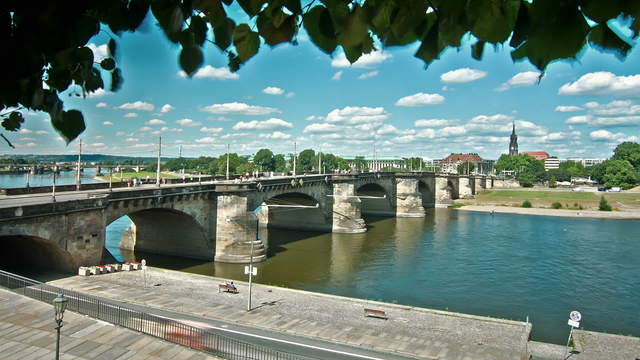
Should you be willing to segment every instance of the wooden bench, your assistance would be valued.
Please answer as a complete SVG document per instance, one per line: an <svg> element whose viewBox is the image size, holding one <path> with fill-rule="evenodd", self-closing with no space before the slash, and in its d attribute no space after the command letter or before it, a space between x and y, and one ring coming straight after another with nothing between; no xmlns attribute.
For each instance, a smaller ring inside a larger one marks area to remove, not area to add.
<svg viewBox="0 0 640 360"><path fill-rule="evenodd" d="M387 320L389 318L388 317L385 311L372 309L365 308L364 311L366 317L373 317Z"/></svg>
<svg viewBox="0 0 640 360"><path fill-rule="evenodd" d="M219 284L218 286L219 292L221 291L233 293L238 293L238 291L234 284Z"/></svg>

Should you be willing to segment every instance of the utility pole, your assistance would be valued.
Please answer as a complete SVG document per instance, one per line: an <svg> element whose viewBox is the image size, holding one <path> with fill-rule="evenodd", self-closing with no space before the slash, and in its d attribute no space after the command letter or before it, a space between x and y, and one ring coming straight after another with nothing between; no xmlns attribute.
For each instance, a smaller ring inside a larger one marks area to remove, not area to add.
<svg viewBox="0 0 640 360"><path fill-rule="evenodd" d="M378 171L377 163L376 150L375 143L374 141L373 148L373 167L374 171Z"/></svg>
<svg viewBox="0 0 640 360"><path fill-rule="evenodd" d="M318 153L318 174L322 174L322 158L321 147L320 150Z"/></svg>
<svg viewBox="0 0 640 360"><path fill-rule="evenodd" d="M78 155L77 165L76 174L76 190L79 191L81 186L80 172L81 170L81 153L82 145L82 141L81 138L79 142Z"/></svg>
<svg viewBox="0 0 640 360"><path fill-rule="evenodd" d="M180 145L179 148L179 158L182 158L182 145Z"/></svg>
<svg viewBox="0 0 640 360"><path fill-rule="evenodd" d="M296 177L296 161L297 153L296 142L294 142L294 146L293 163L293 176Z"/></svg>
<svg viewBox="0 0 640 360"><path fill-rule="evenodd" d="M160 171L161 151L161 136L159 136L158 144L157 161L156 181L157 188L161 186L160 175Z"/></svg>
<svg viewBox="0 0 640 360"><path fill-rule="evenodd" d="M227 151L226 168L226 180L229 180L229 158L230 144L227 144Z"/></svg>

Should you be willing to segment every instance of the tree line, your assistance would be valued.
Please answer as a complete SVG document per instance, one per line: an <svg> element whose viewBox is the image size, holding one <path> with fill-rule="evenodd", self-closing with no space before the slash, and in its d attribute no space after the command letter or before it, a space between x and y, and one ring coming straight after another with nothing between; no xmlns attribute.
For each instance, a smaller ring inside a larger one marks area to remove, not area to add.
<svg viewBox="0 0 640 360"><path fill-rule="evenodd" d="M545 171L544 162L524 154L512 156L502 154L494 166L497 175L505 171L512 172L522 186L529 187L537 183L546 183L553 187L557 181L569 181L573 178L589 178L607 187L620 187L625 190L640 184L640 144L633 142L623 142L616 147L611 158L601 163L585 168L582 163L573 161L561 162L559 168Z"/></svg>

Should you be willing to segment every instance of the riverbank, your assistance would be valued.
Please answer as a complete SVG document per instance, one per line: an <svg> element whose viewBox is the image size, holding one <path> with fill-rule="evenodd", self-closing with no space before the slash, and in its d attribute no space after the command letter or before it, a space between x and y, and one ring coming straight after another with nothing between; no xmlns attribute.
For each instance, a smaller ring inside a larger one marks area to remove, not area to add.
<svg viewBox="0 0 640 360"><path fill-rule="evenodd" d="M607 211L585 210L554 209L540 208L527 208L507 206L475 205L466 205L455 209L457 210L496 213L503 213L527 215L563 217L580 218L609 219L640 220L640 211Z"/></svg>
<svg viewBox="0 0 640 360"><path fill-rule="evenodd" d="M248 283L235 281L239 294L218 292L218 284L223 283L224 279L149 267L147 271L146 288L144 288L143 272L123 272L86 277L75 276L48 282L53 285L95 295L162 309L181 312L292 334L378 350L429 359L482 359L489 360L506 359L521 360L526 352L532 324L523 322L462 314L330 295L257 284L253 284L253 311L246 312L248 290ZM365 307L385 311L388 320L363 316Z"/></svg>

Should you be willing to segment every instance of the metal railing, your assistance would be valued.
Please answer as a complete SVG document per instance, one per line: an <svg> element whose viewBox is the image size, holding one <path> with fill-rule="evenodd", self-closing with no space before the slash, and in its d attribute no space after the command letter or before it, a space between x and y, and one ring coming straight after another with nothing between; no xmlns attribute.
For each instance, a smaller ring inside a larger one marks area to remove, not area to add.
<svg viewBox="0 0 640 360"><path fill-rule="evenodd" d="M0 286L9 290L37 300L51 304L53 299L59 294L64 294L68 301L67 310L69 310L168 341L195 349L226 359L237 360L311 360L314 358L274 350L267 347L248 343L237 340L215 333L210 329L189 325L189 321L182 322L167 318L143 312L108 300L53 286L34 280L0 270Z"/></svg>

